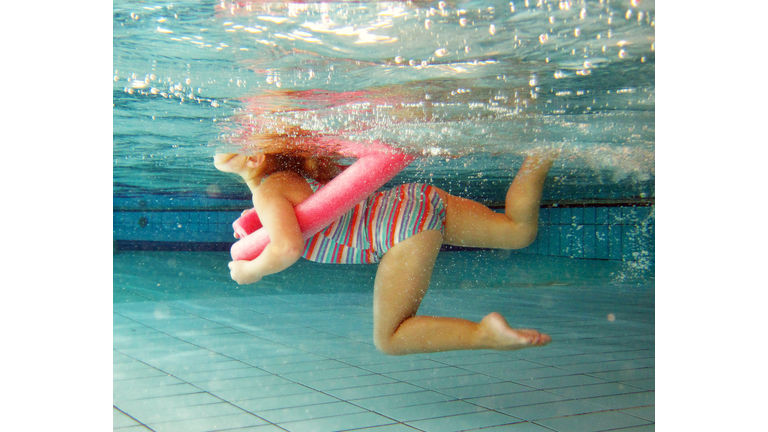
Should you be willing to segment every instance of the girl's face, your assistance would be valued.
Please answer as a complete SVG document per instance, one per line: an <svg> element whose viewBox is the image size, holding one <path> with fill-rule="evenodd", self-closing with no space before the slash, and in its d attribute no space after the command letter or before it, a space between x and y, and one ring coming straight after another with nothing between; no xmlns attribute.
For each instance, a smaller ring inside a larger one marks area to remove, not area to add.
<svg viewBox="0 0 768 432"><path fill-rule="evenodd" d="M214 165L219 171L238 174L247 180L251 179L261 174L265 165L266 156L262 154L258 154L254 156L249 156L232 153L230 154L218 154L214 156Z"/></svg>
<svg viewBox="0 0 768 432"><path fill-rule="evenodd" d="M244 170L248 161L248 156L233 153L231 154L218 154L214 156L214 166L221 171L231 173L238 173Z"/></svg>

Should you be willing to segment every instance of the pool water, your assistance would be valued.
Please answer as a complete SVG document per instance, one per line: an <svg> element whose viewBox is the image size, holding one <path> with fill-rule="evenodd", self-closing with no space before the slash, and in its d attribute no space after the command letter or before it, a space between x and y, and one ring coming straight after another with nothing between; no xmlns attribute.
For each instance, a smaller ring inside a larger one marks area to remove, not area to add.
<svg viewBox="0 0 768 432"><path fill-rule="evenodd" d="M198 431L406 431L548 431L653 430L655 426L655 4L651 1L588 1L234 2L225 1L156 3L120 0L113 3L113 430ZM439 255L430 289L419 312L478 320L491 311L501 312L513 326L536 328L553 336L547 347L509 352L471 351L392 357L376 352L372 340L372 289L376 266L332 266L304 261L253 286L237 286L228 275L231 223L250 203L247 187L212 168L212 156L219 151L244 151L240 135L245 128L275 127L285 123L367 144L376 139L420 157L389 183L426 182L497 208L526 152L543 147L563 150L546 182L537 242L522 251L446 250Z"/></svg>
<svg viewBox="0 0 768 432"><path fill-rule="evenodd" d="M190 431L194 430L325 431L362 429L376 431L405 430L452 431L476 429L521 431L654 430L654 288L646 285L616 285L597 278L611 270L609 262L585 262L568 277L561 274L566 258L512 257L494 251L444 252L437 261L433 283L419 312L478 320L493 309L506 315L511 325L536 328L551 335L554 341L547 347L508 352L464 351L394 357L380 354L372 344L372 285L376 266L329 266L303 261L286 271L265 279L258 288L239 287L225 277L228 254L207 252L128 252L114 255L114 426L116 430Z"/></svg>

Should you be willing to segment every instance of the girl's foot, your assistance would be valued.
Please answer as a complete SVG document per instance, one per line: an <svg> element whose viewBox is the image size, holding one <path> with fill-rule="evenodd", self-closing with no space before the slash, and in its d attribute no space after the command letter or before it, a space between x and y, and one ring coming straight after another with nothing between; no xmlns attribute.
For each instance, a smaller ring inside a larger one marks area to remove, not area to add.
<svg viewBox="0 0 768 432"><path fill-rule="evenodd" d="M500 350L514 350L532 347L544 346L551 341L551 337L532 329L514 329L510 327L504 317L498 313L494 312L486 316L480 323L481 333L491 349Z"/></svg>

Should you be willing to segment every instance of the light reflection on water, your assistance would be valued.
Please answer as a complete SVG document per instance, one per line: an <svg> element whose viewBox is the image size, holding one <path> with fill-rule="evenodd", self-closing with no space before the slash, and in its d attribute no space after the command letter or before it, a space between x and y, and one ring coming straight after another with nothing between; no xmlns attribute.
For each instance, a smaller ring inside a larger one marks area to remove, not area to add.
<svg viewBox="0 0 768 432"><path fill-rule="evenodd" d="M507 2L358 2L350 3L180 2L152 5L136 2L114 2L114 192L120 194L164 192L203 193L214 184L228 194L240 189L211 168L210 157L215 151L240 149L230 141L248 114L253 124L267 127L286 123L322 133L363 141L378 139L427 157L405 170L403 180L451 178L469 191L493 195L514 173L508 169L528 150L543 146L564 148L564 156L553 171L550 197L584 198L653 196L655 128L654 2L554 1Z"/></svg>

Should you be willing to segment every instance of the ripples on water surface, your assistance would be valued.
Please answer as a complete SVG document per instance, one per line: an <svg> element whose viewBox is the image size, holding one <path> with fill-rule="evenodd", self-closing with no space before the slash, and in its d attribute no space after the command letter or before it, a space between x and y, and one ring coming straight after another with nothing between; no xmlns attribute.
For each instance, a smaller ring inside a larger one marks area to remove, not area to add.
<svg viewBox="0 0 768 432"><path fill-rule="evenodd" d="M123 195L150 193L205 194L213 184L226 195L243 195L243 187L212 169L211 157L216 151L240 149L232 141L244 116L255 125L289 124L362 141L377 139L426 156L405 170L401 180L428 179L454 192L492 201L502 193L525 151L538 147L562 147L565 155L553 171L545 199L651 198L654 194L655 5L653 1L355 2L338 3L220 2L151 3L119 1L114 2L114 194Z"/></svg>

